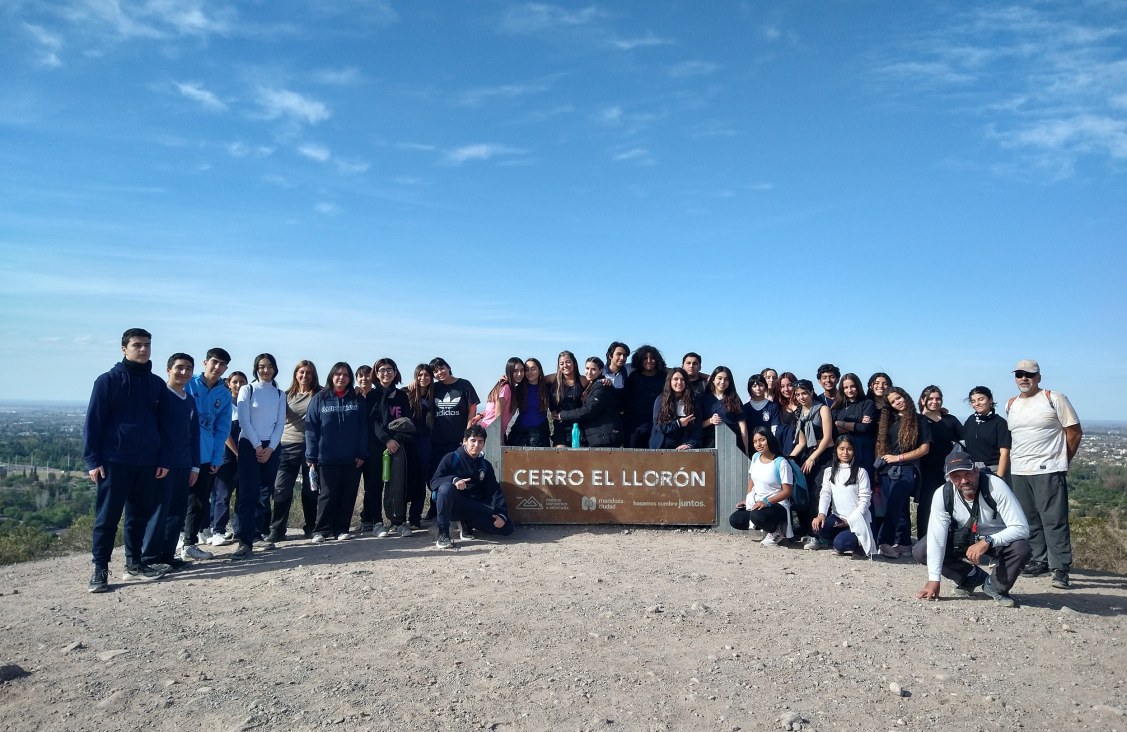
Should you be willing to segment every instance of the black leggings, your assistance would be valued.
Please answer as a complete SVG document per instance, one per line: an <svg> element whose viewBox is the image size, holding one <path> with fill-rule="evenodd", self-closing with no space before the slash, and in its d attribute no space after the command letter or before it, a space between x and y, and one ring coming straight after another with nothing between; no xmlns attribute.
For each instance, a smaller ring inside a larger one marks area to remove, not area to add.
<svg viewBox="0 0 1127 732"><path fill-rule="evenodd" d="M772 504L769 508L749 510L745 508L740 508L730 515L729 522L731 527L740 530L748 530L753 527L769 533L773 533L784 528L789 518L788 512L784 506L777 504Z"/></svg>
<svg viewBox="0 0 1127 732"><path fill-rule="evenodd" d="M353 514L360 478L360 469L354 463L342 465L317 464L317 474L320 485L316 525L313 532L327 537L340 535L348 532Z"/></svg>

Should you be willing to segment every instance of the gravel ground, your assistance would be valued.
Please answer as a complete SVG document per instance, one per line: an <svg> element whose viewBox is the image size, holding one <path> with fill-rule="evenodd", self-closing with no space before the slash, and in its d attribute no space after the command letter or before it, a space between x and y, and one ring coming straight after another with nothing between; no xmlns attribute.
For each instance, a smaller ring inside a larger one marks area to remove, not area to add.
<svg viewBox="0 0 1127 732"><path fill-rule="evenodd" d="M981 595L969 600L949 598L951 583L943 582L944 599L930 604L912 599L927 578L925 568L903 562L868 562L790 547L767 549L744 537L702 531L562 528L522 529L506 541L464 541L454 553L436 550L426 535L314 545L296 539L239 564L218 556L156 583L120 583L121 549L115 550L112 593L89 595L89 557L82 556L4 567L0 580L0 730L310 730L587 730L920 729L995 730L1126 729L1122 616L1127 606L1127 584L1122 576L1077 571L1071 592L1052 590L1047 578L1019 581L1013 593L1022 606L1005 610Z"/></svg>

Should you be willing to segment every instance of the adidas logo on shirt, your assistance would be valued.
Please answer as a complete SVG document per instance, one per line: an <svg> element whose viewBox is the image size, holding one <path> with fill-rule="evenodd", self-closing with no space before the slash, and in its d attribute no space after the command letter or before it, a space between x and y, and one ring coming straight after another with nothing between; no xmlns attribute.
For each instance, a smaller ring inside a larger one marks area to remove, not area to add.
<svg viewBox="0 0 1127 732"><path fill-rule="evenodd" d="M452 394L444 399L440 398L436 400L436 416L443 417L458 416L458 407L461 400L461 396Z"/></svg>

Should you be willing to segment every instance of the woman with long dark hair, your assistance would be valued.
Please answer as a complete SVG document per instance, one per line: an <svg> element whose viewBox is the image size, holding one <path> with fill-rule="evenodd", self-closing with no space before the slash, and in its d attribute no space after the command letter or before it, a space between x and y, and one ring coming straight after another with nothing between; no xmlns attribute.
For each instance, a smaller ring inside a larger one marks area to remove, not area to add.
<svg viewBox="0 0 1127 732"><path fill-rule="evenodd" d="M591 356L585 364L585 373L588 383L582 395L582 406L553 414L554 422L577 423L589 447L621 447L623 440L623 431L621 419L617 409L617 401L611 391L613 387L605 384L601 378L604 367L603 360L596 356Z"/></svg>
<svg viewBox="0 0 1127 732"><path fill-rule="evenodd" d="M885 372L877 372L871 375L867 383L867 387L866 398L872 401L877 411L878 415L887 406L887 397L890 391L894 386L891 378Z"/></svg>
<svg viewBox="0 0 1127 732"><path fill-rule="evenodd" d="M912 553L912 537L910 514L910 500L920 479L920 459L929 452L931 440L930 420L917 413L912 397L901 387L893 387L888 394L888 406L881 413L876 448L878 457L876 465L885 512L884 519L876 533L879 551L884 557L895 558Z"/></svg>
<svg viewBox="0 0 1127 732"><path fill-rule="evenodd" d="M653 424L648 447L652 449L672 449L683 450L694 449L700 446L701 430L701 421L698 417L698 407L690 386L688 373L683 368L673 368L669 373L661 396L656 399L653 406Z"/></svg>
<svg viewBox="0 0 1127 732"><path fill-rule="evenodd" d="M293 501L296 482L299 475L303 478L300 499L304 518L303 531L305 538L311 538L317 515L318 488L312 485L305 455L305 419L308 407L313 397L321 388L315 365L311 361L302 360L295 366L290 386L286 391L286 423L280 443L280 460L274 491L274 507L268 540L272 542L282 541L286 537L289 514Z"/></svg>
<svg viewBox="0 0 1127 732"><path fill-rule="evenodd" d="M766 386L766 398L771 401L774 401L775 392L779 376L778 372L774 368L767 367L762 370L759 375L764 379Z"/></svg>
<svg viewBox="0 0 1127 732"><path fill-rule="evenodd" d="M710 375L706 389L700 400L702 422L702 446L708 448L715 447L716 441L715 432L717 424L725 424L736 434L738 447L747 454L750 445L748 427L734 382L731 370L725 366L717 366Z"/></svg>
<svg viewBox="0 0 1127 732"><path fill-rule="evenodd" d="M524 379L518 392L518 397L519 417L512 427L506 444L527 447L549 447L551 443L547 414L550 410L549 397L550 388L546 381L546 376L540 363L537 358L528 358L524 365ZM523 397L519 394L523 390Z"/></svg>
<svg viewBox="0 0 1127 732"><path fill-rule="evenodd" d="M916 496L916 536L920 539L926 538L932 500L935 491L946 482L944 461L955 445L961 442L963 437L962 424L958 419L943 410L943 394L938 386L930 385L923 390L918 401L919 411L930 423L932 442L928 452L920 459L920 469L921 477Z"/></svg>
<svg viewBox="0 0 1127 732"><path fill-rule="evenodd" d="M812 486L817 486L816 476L820 475L832 459L832 417L829 407L815 395L813 382L799 379L794 388L794 395L799 406L794 414L796 440L790 456L794 459L804 475L809 476L807 483ZM812 531L812 520L817 514L817 502L811 498L805 508L797 511L801 534L807 544L815 540Z"/></svg>
<svg viewBox="0 0 1127 732"><path fill-rule="evenodd" d="M485 409L475 420L485 429L500 418L501 430L501 443L506 444L505 435L513 413L518 405L522 403L526 387L524 383L525 369L523 360L518 357L510 357L506 364L504 377L496 383L487 396Z"/></svg>
<svg viewBox="0 0 1127 732"><path fill-rule="evenodd" d="M649 345L643 345L634 351L631 357L632 372L628 375L622 398L622 417L627 438L626 446L633 448L648 448L653 422L653 409L655 400L662 395L667 377L667 366L659 350Z"/></svg>
<svg viewBox="0 0 1127 732"><path fill-rule="evenodd" d="M236 560L248 558L255 544L264 549L273 549L274 545L264 537L263 529L268 526L271 513L270 504L274 489L280 458L277 451L285 425L287 399L275 381L278 371L277 362L270 353L258 354L254 361L254 381L241 388L237 400L237 407L241 432L238 445L239 489L236 493L235 508L239 523L238 530L239 548L230 556Z"/></svg>
<svg viewBox="0 0 1127 732"><path fill-rule="evenodd" d="M424 497L430 492L426 489L436 466L431 439L434 421L434 374L429 364L418 364L413 371L413 382L416 387L407 394L411 410L411 419L415 427L414 444L418 454L419 476ZM412 530L421 529L421 513L412 510L409 520L409 526ZM420 488L412 486L412 497L418 498ZM422 511L423 499L418 501L418 511ZM415 500L410 503L414 509Z"/></svg>
<svg viewBox="0 0 1127 732"><path fill-rule="evenodd" d="M582 407L584 393L587 383L585 376L579 373L576 357L571 351L564 350L560 353L557 360L557 371L547 377L546 382L549 389L549 403L550 411L553 415L552 434L552 445L570 447L574 422L560 422L559 415Z"/></svg>
<svg viewBox="0 0 1127 732"><path fill-rule="evenodd" d="M751 458L746 500L737 504L737 509L729 518L730 525L737 530L758 530L767 533L761 541L762 546L772 547L780 545L784 540L793 536L790 518L791 497L795 480L790 462L780 454L780 444L767 427L758 427L753 431L752 444L755 451Z"/></svg>
<svg viewBox="0 0 1127 732"><path fill-rule="evenodd" d="M1007 420L996 413L994 400L991 390L984 386L976 386L969 392L968 399L974 413L964 422L963 429L964 443L971 458L981 467L987 468L1007 482L1012 482L1009 473L1009 459L1012 442Z"/></svg>
<svg viewBox="0 0 1127 732"><path fill-rule="evenodd" d="M873 402L865 394L861 380L855 373L847 373L841 379L837 395L831 407L836 433L850 435L856 463L869 474L870 486L873 485L872 465L875 459L875 436L879 421L879 412Z"/></svg>
<svg viewBox="0 0 1127 732"><path fill-rule="evenodd" d="M379 515L376 501L380 494L374 492L369 500L366 489L365 504L369 506L362 514L361 521L371 520L376 537L385 537L394 533L404 538L412 535L412 524L420 525L425 494L418 452L414 439L413 411L406 391L397 387L402 381L401 374L394 360L382 357L373 367L377 380L367 398L370 430L374 455L377 451L382 462L383 453L387 451L390 461L390 479L382 483L382 505L389 524L375 527ZM408 504L410 504L410 522L408 515Z"/></svg>
<svg viewBox="0 0 1127 732"><path fill-rule="evenodd" d="M771 400L779 406L779 425L775 432L776 436L785 455L791 455L797 442L797 411L799 407L794 398L794 386L799 379L791 372L783 372L774 383L771 396Z"/></svg>
<svg viewBox="0 0 1127 732"><path fill-rule="evenodd" d="M356 392L352 367L344 362L338 362L330 369L324 388L313 397L306 413L306 460L309 467L317 472L319 486L317 515L312 541L318 543L334 537L339 541L354 538L349 530L361 477L361 469L369 454L369 429L366 398Z"/></svg>
<svg viewBox="0 0 1127 732"><path fill-rule="evenodd" d="M853 436L844 433L836 439L833 463L822 472L818 514L812 521L812 529L818 541L806 544L803 549L817 549L831 545L835 554L842 556L852 553L859 557L871 556L874 552L874 542L870 527L871 517L869 510L872 492L868 473L859 466Z"/></svg>

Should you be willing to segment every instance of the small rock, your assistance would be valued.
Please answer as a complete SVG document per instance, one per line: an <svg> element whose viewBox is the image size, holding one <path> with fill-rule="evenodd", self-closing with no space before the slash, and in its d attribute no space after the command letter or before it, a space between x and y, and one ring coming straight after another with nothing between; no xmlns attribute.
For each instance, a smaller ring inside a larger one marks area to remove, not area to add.
<svg viewBox="0 0 1127 732"><path fill-rule="evenodd" d="M109 650L98 653L97 658L101 661L105 662L124 654L126 654L128 651L124 649L117 649L113 650Z"/></svg>
<svg viewBox="0 0 1127 732"><path fill-rule="evenodd" d="M848 648L850 645L848 641L847 640L842 642L842 647L844 648Z"/></svg>
<svg viewBox="0 0 1127 732"><path fill-rule="evenodd" d="M792 711L784 714L777 720L782 724L785 729L790 730L792 729L794 724L800 723L802 719L801 715L796 712Z"/></svg>
<svg viewBox="0 0 1127 732"><path fill-rule="evenodd" d="M983 697L983 701L986 703L992 703L995 701L995 697L991 695L987 695Z"/></svg>
<svg viewBox="0 0 1127 732"><path fill-rule="evenodd" d="M210 693L213 689L209 686L201 686L196 688L195 692L202 694Z"/></svg>
<svg viewBox="0 0 1127 732"><path fill-rule="evenodd" d="M895 695L902 697L905 695L904 690L901 685L896 682L892 682L889 686L889 691Z"/></svg>
<svg viewBox="0 0 1127 732"><path fill-rule="evenodd" d="M906 722L903 718L899 718L898 720L897 718L896 725L899 726L906 726Z"/></svg>
<svg viewBox="0 0 1127 732"><path fill-rule="evenodd" d="M657 605L648 606L644 611L648 614L657 614L662 612L662 608Z"/></svg>
<svg viewBox="0 0 1127 732"><path fill-rule="evenodd" d="M1062 624L1061 629L1065 632L1076 632L1067 624Z"/></svg>
<svg viewBox="0 0 1127 732"><path fill-rule="evenodd" d="M1058 611L1058 613L1066 615L1075 615L1079 614L1077 611L1067 606L1062 606Z"/></svg>
<svg viewBox="0 0 1127 732"><path fill-rule="evenodd" d="M104 709L116 707L120 705L124 700L126 696L125 691L119 690L114 692L109 696L96 704L97 707Z"/></svg>
<svg viewBox="0 0 1127 732"><path fill-rule="evenodd" d="M61 652L65 654L81 649L85 648L85 646L81 640L72 643L62 649Z"/></svg>
<svg viewBox="0 0 1127 732"><path fill-rule="evenodd" d="M935 679L941 681L947 681L951 679L950 675L945 673L935 674Z"/></svg>
<svg viewBox="0 0 1127 732"><path fill-rule="evenodd" d="M1100 704L1102 705L1096 705L1092 707L1093 711L1116 716L1125 716L1125 711L1119 708Z"/></svg>

